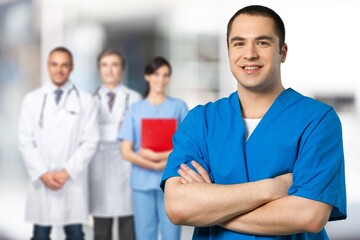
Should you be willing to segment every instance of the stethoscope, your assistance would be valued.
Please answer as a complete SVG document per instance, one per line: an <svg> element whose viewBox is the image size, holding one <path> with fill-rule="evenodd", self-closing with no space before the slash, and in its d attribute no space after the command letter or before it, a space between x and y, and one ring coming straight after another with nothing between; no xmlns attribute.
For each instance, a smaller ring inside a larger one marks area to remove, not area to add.
<svg viewBox="0 0 360 240"><path fill-rule="evenodd" d="M81 101L79 92L77 88L73 85L72 86L67 92L62 106L62 107L66 113L73 115L77 115L78 114L83 110L83 106ZM78 108L79 107L77 111L76 110L68 109L68 99L72 91L74 91L76 95L78 104ZM44 113L46 105L48 95L46 92L43 96L42 106L41 108L39 120L39 127L42 128L43 128L44 122Z"/></svg>
<svg viewBox="0 0 360 240"><path fill-rule="evenodd" d="M123 120L127 112L129 107L130 95L129 93L125 93L124 110L122 117ZM98 98L101 103L101 101L102 98L100 92L101 86L97 87L97 88L93 94L93 96L99 97ZM121 126L122 120L121 120L119 124L119 126ZM99 114L101 110L101 109L99 106Z"/></svg>

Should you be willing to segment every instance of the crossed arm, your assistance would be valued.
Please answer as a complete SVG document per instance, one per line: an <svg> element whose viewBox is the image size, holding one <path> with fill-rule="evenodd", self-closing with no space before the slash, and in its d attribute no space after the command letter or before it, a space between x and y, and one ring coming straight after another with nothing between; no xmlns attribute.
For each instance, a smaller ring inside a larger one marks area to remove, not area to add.
<svg viewBox="0 0 360 240"><path fill-rule="evenodd" d="M270 235L285 235L302 232L319 232L325 225L329 218L332 207L327 204L307 199L294 196L288 196L287 191L291 184L291 174L281 175L275 178L240 184L228 185L211 184L207 171L194 161L192 163L197 172L183 164L179 170L180 177L172 177L167 180L165 186L165 207L171 221L176 224L189 225L201 227L206 226L218 225L222 227L233 231L251 234Z"/></svg>

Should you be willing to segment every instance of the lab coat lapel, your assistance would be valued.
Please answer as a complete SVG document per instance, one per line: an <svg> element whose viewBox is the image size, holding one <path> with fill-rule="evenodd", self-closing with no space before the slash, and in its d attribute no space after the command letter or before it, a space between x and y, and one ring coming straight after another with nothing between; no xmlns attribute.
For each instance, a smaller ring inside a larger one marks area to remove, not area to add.
<svg viewBox="0 0 360 240"><path fill-rule="evenodd" d="M119 112L119 107L121 106L120 103L122 101L122 97L121 92L117 87L115 90L115 94L116 94L115 96L114 103L112 108L112 112L111 110L110 115L113 121L117 121L115 120L120 118L118 118Z"/></svg>
<svg viewBox="0 0 360 240"><path fill-rule="evenodd" d="M125 90L123 86L119 86L118 90L116 91L116 95L115 102L113 108L112 114L114 118L119 122L123 115L125 110L126 101L126 95Z"/></svg>
<svg viewBox="0 0 360 240"><path fill-rule="evenodd" d="M56 105L55 101L55 97L52 89L49 84L48 84L43 87L43 95L46 95L46 101L44 105L43 114L44 129L45 128L52 128L52 127L57 125L59 121L56 117L59 112L64 101L64 96L62 96L60 100L58 105ZM65 95L66 93L62 94Z"/></svg>
<svg viewBox="0 0 360 240"><path fill-rule="evenodd" d="M103 104L103 108L106 112L104 119L107 122L119 122L122 117L125 110L126 99L126 95L124 87L120 85L115 90L116 95L112 109L112 111L109 110L108 105L108 97L105 91L101 91L103 92L103 100L104 98Z"/></svg>
<svg viewBox="0 0 360 240"><path fill-rule="evenodd" d="M99 114L100 119L100 123L107 123L109 122L111 118L110 113L108 106L108 97L105 90L101 88L99 92L100 98L101 99L100 106L100 116Z"/></svg>

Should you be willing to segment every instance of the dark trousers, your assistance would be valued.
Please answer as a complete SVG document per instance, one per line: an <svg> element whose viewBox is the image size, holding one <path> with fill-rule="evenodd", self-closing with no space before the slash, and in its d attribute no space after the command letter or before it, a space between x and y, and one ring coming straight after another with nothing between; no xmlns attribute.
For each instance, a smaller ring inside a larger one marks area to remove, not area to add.
<svg viewBox="0 0 360 240"><path fill-rule="evenodd" d="M112 240L112 232L113 218L104 218L94 217L94 240ZM121 217L117 218L118 222L118 235L120 240L133 240L135 239L134 228L134 223L133 216L128 216L126 217Z"/></svg>
<svg viewBox="0 0 360 240"><path fill-rule="evenodd" d="M85 235L82 230L82 225L80 224L74 224L72 225L68 225L64 226L64 231L66 236L66 240L84 240ZM50 236L52 228L51 226L44 226L34 225L33 234L33 238L32 236L31 240L50 240Z"/></svg>

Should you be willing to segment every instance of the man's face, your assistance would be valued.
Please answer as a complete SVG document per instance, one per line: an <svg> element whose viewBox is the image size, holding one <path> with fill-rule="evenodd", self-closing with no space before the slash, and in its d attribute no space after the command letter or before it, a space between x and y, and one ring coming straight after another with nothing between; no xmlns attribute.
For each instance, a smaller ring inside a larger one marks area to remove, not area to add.
<svg viewBox="0 0 360 240"><path fill-rule="evenodd" d="M107 55L101 58L99 62L99 67L100 77L104 84L107 85L112 85L112 86L116 85L120 82L123 72L123 70L120 57L114 54L110 55Z"/></svg>
<svg viewBox="0 0 360 240"><path fill-rule="evenodd" d="M274 30L274 24L272 19L268 17L246 15L242 14L235 19L232 25L232 29L229 36L229 49L228 49L230 68L234 76L238 82L238 87L241 88L252 91L266 91L281 84L280 64L285 61L287 50L286 44L285 43L280 52L279 45L279 39Z"/></svg>
<svg viewBox="0 0 360 240"><path fill-rule="evenodd" d="M56 86L60 87L64 85L68 80L73 68L72 62L70 56L65 52L59 51L55 51L49 55L48 62L48 72L51 80Z"/></svg>

